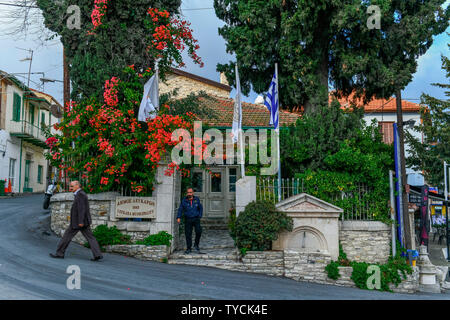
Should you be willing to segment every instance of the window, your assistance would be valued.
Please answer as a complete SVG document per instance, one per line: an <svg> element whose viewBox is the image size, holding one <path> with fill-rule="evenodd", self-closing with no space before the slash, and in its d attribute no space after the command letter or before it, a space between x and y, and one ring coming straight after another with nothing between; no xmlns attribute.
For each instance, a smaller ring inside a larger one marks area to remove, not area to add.
<svg viewBox="0 0 450 320"><path fill-rule="evenodd" d="M15 178L15 169L16 159L10 158L9 167L9 181L11 181L11 185L12 187L14 186Z"/></svg>
<svg viewBox="0 0 450 320"><path fill-rule="evenodd" d="M211 172L211 192L222 192L222 177L220 172Z"/></svg>
<svg viewBox="0 0 450 320"><path fill-rule="evenodd" d="M387 144L392 144L394 140L393 122L378 122L378 125L381 133L383 137L383 142Z"/></svg>
<svg viewBox="0 0 450 320"><path fill-rule="evenodd" d="M236 190L236 185L237 169L235 168L230 168L229 171L229 192L235 192Z"/></svg>
<svg viewBox="0 0 450 320"><path fill-rule="evenodd" d="M38 171L37 182L41 184L42 184L42 180L43 166L39 165L38 166Z"/></svg>
<svg viewBox="0 0 450 320"><path fill-rule="evenodd" d="M203 192L203 181L202 176L203 178L203 173L201 172L194 172L192 178L192 187L195 193L196 192Z"/></svg>
<svg viewBox="0 0 450 320"><path fill-rule="evenodd" d="M40 124L41 128L45 128L46 127L45 118L45 114L43 111L41 114L41 122Z"/></svg>
<svg viewBox="0 0 450 320"><path fill-rule="evenodd" d="M20 121L21 105L21 96L16 93L14 93L13 100L13 121Z"/></svg>
<svg viewBox="0 0 450 320"><path fill-rule="evenodd" d="M29 107L29 122L34 125L35 115L35 106L32 104L30 104Z"/></svg>

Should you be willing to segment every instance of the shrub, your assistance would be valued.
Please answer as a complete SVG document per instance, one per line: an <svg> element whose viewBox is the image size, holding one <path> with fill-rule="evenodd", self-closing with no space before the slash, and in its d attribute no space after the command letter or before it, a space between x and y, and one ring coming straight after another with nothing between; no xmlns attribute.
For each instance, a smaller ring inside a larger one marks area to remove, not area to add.
<svg viewBox="0 0 450 320"><path fill-rule="evenodd" d="M111 228L106 225L100 225L93 229L93 234L97 240L101 248L102 247L107 245L126 244L131 244L130 236L122 234L117 228L116 226L111 227ZM89 247L88 242L84 246Z"/></svg>
<svg viewBox="0 0 450 320"><path fill-rule="evenodd" d="M165 245L170 246L173 236L165 231L160 231L159 233L150 235L144 239L142 240L136 241L136 244L141 244L149 246L150 245Z"/></svg>
<svg viewBox="0 0 450 320"><path fill-rule="evenodd" d="M272 241L278 239L278 233L283 230L291 231L293 225L292 218L289 217L284 213L276 211L274 204L267 201L253 201L246 206L244 211L240 213L236 220L235 229L236 239L236 243L239 249L246 249L245 251L251 250L258 251L271 250Z"/></svg>
<svg viewBox="0 0 450 320"><path fill-rule="evenodd" d="M327 273L329 278L336 280L340 277L338 266L339 266L339 263L335 261L331 261L325 268L325 270Z"/></svg>
<svg viewBox="0 0 450 320"><path fill-rule="evenodd" d="M229 210L230 213L228 223L228 227L230 234L230 235L235 242L236 244L236 210L237 209L233 208Z"/></svg>

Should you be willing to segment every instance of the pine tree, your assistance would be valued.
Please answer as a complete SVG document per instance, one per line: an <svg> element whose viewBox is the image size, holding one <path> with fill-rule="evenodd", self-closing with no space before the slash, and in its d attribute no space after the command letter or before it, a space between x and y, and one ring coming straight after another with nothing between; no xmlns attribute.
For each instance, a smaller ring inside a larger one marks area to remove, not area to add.
<svg viewBox="0 0 450 320"><path fill-rule="evenodd" d="M425 106L421 108L422 123L414 128L417 131L423 133L423 143L416 138L411 133L406 133L406 138L411 147L410 151L410 155L406 160L408 165L412 166L415 170L419 170L423 171L427 183L433 186L443 188L444 184L444 177L443 162L445 161L450 164L450 100L437 99L427 94L422 94L421 99L421 104ZM447 79L450 77L450 58L442 56L442 64L445 71ZM432 85L448 90L450 87L450 83L444 84L436 83ZM445 96L450 97L450 91L445 91Z"/></svg>
<svg viewBox="0 0 450 320"><path fill-rule="evenodd" d="M242 90L245 95L253 88L257 93L264 93L268 88L271 76L274 70L274 64L278 62L280 95L281 105L285 108L304 106L307 113L328 102L328 84L332 85L341 95L348 95L354 90L368 102L373 97L386 98L403 88L410 82L417 67L417 58L426 52L433 42L433 35L444 32L448 25L450 9L444 11L441 7L445 0L384 0L372 1L350 0L315 0L311 1L281 0L264 1L260 0L214 0L214 6L218 17L227 24L218 30L227 43L227 52L235 54L238 61ZM227 64L218 64L217 70L226 74L230 84L234 85L234 61ZM368 10L371 5L376 5L380 11L380 28L369 28L368 24L375 15Z"/></svg>

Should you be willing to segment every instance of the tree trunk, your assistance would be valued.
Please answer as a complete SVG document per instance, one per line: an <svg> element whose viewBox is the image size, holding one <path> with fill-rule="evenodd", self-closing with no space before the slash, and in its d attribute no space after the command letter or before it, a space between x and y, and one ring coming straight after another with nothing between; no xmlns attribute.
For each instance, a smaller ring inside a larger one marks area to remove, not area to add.
<svg viewBox="0 0 450 320"><path fill-rule="evenodd" d="M413 248L411 227L410 222L410 218L408 208L408 202L406 190L406 172L405 161L404 140L403 121L402 108L402 104L401 91L397 89L396 94L397 123L399 139L399 149L401 180L402 189L403 219L405 238L405 245L406 249L411 249Z"/></svg>
<svg viewBox="0 0 450 320"><path fill-rule="evenodd" d="M329 30L331 21L330 16L327 12L323 12L319 17L317 24L318 25L314 34L313 47L311 47L311 56L316 56L319 58L317 70L315 70L316 74L316 78L315 83L305 84L310 87L308 91L310 92L304 105L305 113L311 113L313 112L322 106L328 105L328 84L329 62Z"/></svg>
<svg viewBox="0 0 450 320"><path fill-rule="evenodd" d="M63 47L63 65L64 69L63 74L63 90L64 108L70 101L70 81L69 68L67 58L65 53L65 49Z"/></svg>

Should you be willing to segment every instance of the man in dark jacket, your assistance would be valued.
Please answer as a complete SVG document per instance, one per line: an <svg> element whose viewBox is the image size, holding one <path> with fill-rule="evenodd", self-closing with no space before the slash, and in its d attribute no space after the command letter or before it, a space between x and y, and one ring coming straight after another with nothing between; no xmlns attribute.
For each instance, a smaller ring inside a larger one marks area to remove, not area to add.
<svg viewBox="0 0 450 320"><path fill-rule="evenodd" d="M200 224L200 220L202 217L203 212L203 208L199 198L194 196L194 192L192 188L187 188L187 195L182 201L178 210L177 218L177 222L180 223L182 215L184 212L185 220L185 232L187 248L188 249L184 252L188 255L191 251L192 241L192 228L195 227L195 238L194 247L197 253L200 253L199 245L202 229Z"/></svg>
<svg viewBox="0 0 450 320"><path fill-rule="evenodd" d="M99 245L90 228L91 222L92 224L88 199L86 193L81 188L79 181L72 181L70 184L69 190L74 193L74 201L71 210L70 223L58 245L56 254L50 253L50 256L54 258L64 258L64 255L67 248L74 236L80 231L87 240L94 256L91 260L93 261L97 261L103 258Z"/></svg>

